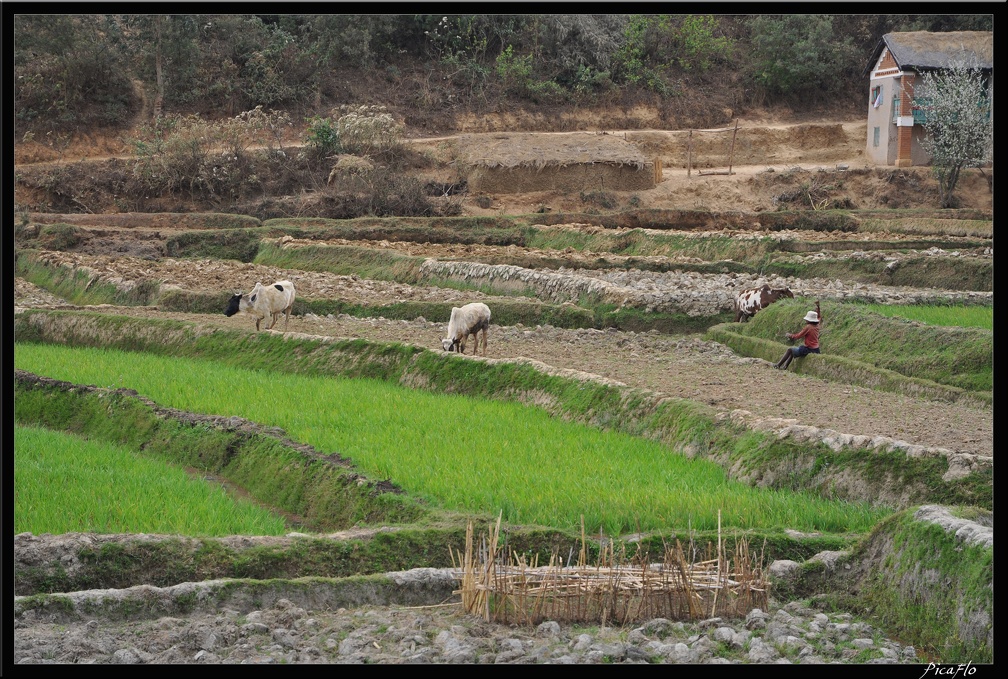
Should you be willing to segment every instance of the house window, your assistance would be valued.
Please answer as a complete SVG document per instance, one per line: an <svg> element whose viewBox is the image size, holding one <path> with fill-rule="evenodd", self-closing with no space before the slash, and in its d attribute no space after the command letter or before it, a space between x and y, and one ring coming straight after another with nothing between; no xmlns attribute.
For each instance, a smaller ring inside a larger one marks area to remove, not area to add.
<svg viewBox="0 0 1008 679"><path fill-rule="evenodd" d="M881 96L881 85L871 89L871 95L869 103L871 105L875 108L877 108L881 105L882 101Z"/></svg>
<svg viewBox="0 0 1008 679"><path fill-rule="evenodd" d="M873 146L878 148L880 141L880 127L873 127Z"/></svg>

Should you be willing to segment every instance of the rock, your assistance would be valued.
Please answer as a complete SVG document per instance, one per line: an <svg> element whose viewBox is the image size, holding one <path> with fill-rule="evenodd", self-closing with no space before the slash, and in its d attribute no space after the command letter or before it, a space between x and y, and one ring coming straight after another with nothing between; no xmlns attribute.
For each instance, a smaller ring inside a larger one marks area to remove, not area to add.
<svg viewBox="0 0 1008 679"><path fill-rule="evenodd" d="M747 655L750 662L757 663L762 663L771 662L778 658L778 653L772 646L765 644L760 637L756 637L751 640L750 649Z"/></svg>
<svg viewBox="0 0 1008 679"><path fill-rule="evenodd" d="M791 579L796 573L800 566L797 562L790 560L775 560L770 566L768 570L770 577L785 580Z"/></svg>
<svg viewBox="0 0 1008 679"><path fill-rule="evenodd" d="M559 624L553 621L548 621L540 624L536 629L536 636L543 638L554 638L560 635L561 629Z"/></svg>

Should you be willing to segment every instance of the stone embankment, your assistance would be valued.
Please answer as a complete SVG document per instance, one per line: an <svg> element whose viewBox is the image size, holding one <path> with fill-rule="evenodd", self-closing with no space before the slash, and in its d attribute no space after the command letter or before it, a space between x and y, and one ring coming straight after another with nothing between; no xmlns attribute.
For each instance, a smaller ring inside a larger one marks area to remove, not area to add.
<svg viewBox="0 0 1008 679"><path fill-rule="evenodd" d="M509 265L492 265L473 262L428 259L421 266L422 274L431 279L448 279L513 291L533 291L539 298L553 303L576 302L583 297L595 298L604 303L643 309L648 312L684 313L690 316L713 316L733 309L736 292L765 284L775 288L789 287L796 295L825 299L887 304L940 303L957 302L992 303L992 292L938 290L844 282L819 278L805 279L732 273L709 274L675 271L663 272L617 269L599 270L531 269Z"/></svg>
<svg viewBox="0 0 1008 679"><path fill-rule="evenodd" d="M25 606L25 597L15 598L14 663L182 664L407 663L521 664L656 663L762 664L767 663L922 663L913 647L885 637L879 630L847 613L822 613L795 601L768 611L754 609L743 619L712 618L694 622L655 619L629 626L561 624L552 620L528 627L494 624L465 613L457 602L431 601L425 605L355 605L326 598L323 582L274 589L249 586L247 593L233 582L218 580L160 588L140 586L122 590L95 590L64 595L59 614ZM455 574L438 568L386 574L400 587L413 586L415 602L424 591L438 593ZM102 613L102 607L156 611L145 619L125 619ZM173 602L198 602L191 613L172 612ZM363 591L356 598L369 599Z"/></svg>
<svg viewBox="0 0 1008 679"><path fill-rule="evenodd" d="M940 290L843 282L818 278L807 279L732 273L708 274L678 271L657 272L621 269L538 269L429 258L420 266L421 275L430 280L449 279L506 291L532 292L541 300L559 304L576 303L583 297L654 312L683 313L693 317L712 316L732 310L736 292L765 283L773 287L788 287L797 295L829 300L890 304L949 303L992 304L993 292ZM407 300L436 302L487 301L495 297L475 291L363 279L358 276L292 270L264 265L205 259L191 260L164 258L153 261L132 258L53 251L41 253L39 258L45 265L70 267L88 274L93 282L107 282L127 291L143 281L157 281L163 290L178 289L201 292L250 290L256 281L293 280L302 299L334 298L353 303L377 305ZM882 256L873 252L865 256Z"/></svg>
<svg viewBox="0 0 1008 679"><path fill-rule="evenodd" d="M935 457L945 457L948 463L948 469L942 478L946 482L965 477L974 471L979 472L993 467L993 457L954 451L947 448L915 444L902 440L880 435L873 436L845 433L830 429L799 424L798 419L786 418L760 417L746 410L739 409L726 413L719 413L720 418L726 417L737 424L756 430L775 432L779 439L789 438L799 441L822 442L836 452L846 449L865 449L890 452L904 452L908 458Z"/></svg>

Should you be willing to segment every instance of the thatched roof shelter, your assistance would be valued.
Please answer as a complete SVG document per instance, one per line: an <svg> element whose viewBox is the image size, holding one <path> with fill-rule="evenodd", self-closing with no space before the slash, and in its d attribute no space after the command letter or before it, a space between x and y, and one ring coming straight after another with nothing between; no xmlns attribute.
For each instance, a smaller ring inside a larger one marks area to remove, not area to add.
<svg viewBox="0 0 1008 679"><path fill-rule="evenodd" d="M617 135L582 132L549 134L505 133L490 135L465 135L457 139L459 173L467 177L470 189L501 193L543 190L576 190L581 189L636 190L653 188L656 182L655 161L645 157L636 145Z"/></svg>

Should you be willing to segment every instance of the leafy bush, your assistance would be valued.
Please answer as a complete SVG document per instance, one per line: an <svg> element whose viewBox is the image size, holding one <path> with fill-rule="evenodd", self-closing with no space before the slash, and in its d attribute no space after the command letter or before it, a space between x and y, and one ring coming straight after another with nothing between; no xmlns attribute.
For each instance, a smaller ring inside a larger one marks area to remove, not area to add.
<svg viewBox="0 0 1008 679"><path fill-rule="evenodd" d="M582 66L578 70L570 84L570 88L575 94L585 96L614 92L618 89L617 85L613 82L610 71L598 71L588 66Z"/></svg>
<svg viewBox="0 0 1008 679"><path fill-rule="evenodd" d="M727 37L714 35L719 27L719 21L716 17L708 15L686 15L678 32L678 41L679 53L677 60L680 66L685 69L708 70L715 62L726 59L731 55L732 43Z"/></svg>
<svg viewBox="0 0 1008 679"><path fill-rule="evenodd" d="M669 15L630 15L623 29L622 42L614 56L617 75L622 82L639 85L665 96L675 91L669 82L668 72L671 67L702 72L711 68L716 62L726 60L731 54L732 42L728 37L715 35L720 29L720 19L707 15L685 15L677 28Z"/></svg>
<svg viewBox="0 0 1008 679"><path fill-rule="evenodd" d="M335 123L331 118L315 116L309 119L304 140L304 144L308 153L318 159L340 153L342 149L340 144L339 135Z"/></svg>
<svg viewBox="0 0 1008 679"><path fill-rule="evenodd" d="M615 54L618 72L623 82L644 85L651 89L660 90L663 84L660 73L667 65L664 58L657 50L657 44L666 40L657 39L659 35L666 36L669 30L670 22L668 15L653 17L642 15L631 15L623 29L622 44Z"/></svg>
<svg viewBox="0 0 1008 679"><path fill-rule="evenodd" d="M512 45L508 45L496 58L496 71L499 77L504 84L506 91L525 96L531 87L535 84L532 79L532 55L518 56L514 54Z"/></svg>

